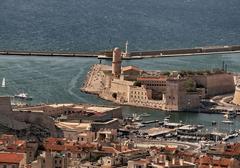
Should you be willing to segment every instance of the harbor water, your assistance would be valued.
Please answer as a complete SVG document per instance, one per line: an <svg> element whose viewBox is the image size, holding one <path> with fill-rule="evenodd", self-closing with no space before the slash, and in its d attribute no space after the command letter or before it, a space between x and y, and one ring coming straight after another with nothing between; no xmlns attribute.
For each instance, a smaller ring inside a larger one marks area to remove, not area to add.
<svg viewBox="0 0 240 168"><path fill-rule="evenodd" d="M8 95L12 96L17 93L26 92L33 97L32 104L47 103L68 103L72 102L76 103L111 104L111 102L103 100L93 95L87 94L80 91L80 88L84 82L85 76L92 65L100 61L95 58L74 58L52 57L38 57L0 56L0 77L6 80L6 88L0 88L0 95ZM133 65L150 70L188 70L207 69L220 68L223 60L228 66L230 71L236 72L240 72L240 60L239 58L240 54L237 53L233 54L224 54L201 56L194 56L171 58L160 58L136 60L124 60L123 65ZM234 129L240 129L239 116L234 120L234 125L227 125L220 122L225 119L222 114L208 114L202 113L180 112L171 113L158 110L137 107L123 106L123 111L125 115L130 115L133 113L148 113L152 116L146 118L146 120L157 120L162 121L167 115L171 114L170 122L177 122L182 121L183 123L194 124L202 124L206 126L206 129L220 131L228 131ZM218 124L212 128L211 124L215 120ZM112 63L107 60L103 60L102 63L109 64Z"/></svg>
<svg viewBox="0 0 240 168"><path fill-rule="evenodd" d="M123 48L127 39L129 43L129 50L156 50L170 48L186 48L212 45L231 45L240 44L240 0L234 0L229 1L223 0L153 0L149 1L143 0L117 0L113 1L105 0L60 0L30 0L1 0L0 5L0 50L6 50L79 51L95 51L111 49L116 46ZM80 88L88 71L92 64L98 63L98 59L84 58L34 57L0 56L0 79L6 78L6 88L0 88L0 95L12 95L23 92L27 92L33 99L32 104L45 103L66 103L70 102L81 103L112 104L111 102L105 101L93 95L88 95L84 93L80 92ZM227 64L230 71L240 72L240 54L223 54L194 57L162 58L138 60L124 60L123 65L133 65L150 70L186 70L209 69L221 67L223 60ZM221 124L213 129L232 129L227 126L222 124L223 116L219 115L182 112L184 113L172 113L170 121L183 122L194 124L203 124L212 129L211 124L213 120ZM151 114L149 120L153 119L161 120L170 113L161 112L163 111L125 106L123 108L125 114L146 112ZM231 127L236 129L240 129L239 116ZM107 61L102 63L111 63Z"/></svg>

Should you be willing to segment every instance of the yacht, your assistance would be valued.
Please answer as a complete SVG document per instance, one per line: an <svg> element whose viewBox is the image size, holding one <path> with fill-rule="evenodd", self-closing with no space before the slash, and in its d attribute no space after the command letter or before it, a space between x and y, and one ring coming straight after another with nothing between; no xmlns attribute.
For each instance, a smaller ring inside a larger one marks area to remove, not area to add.
<svg viewBox="0 0 240 168"><path fill-rule="evenodd" d="M3 88L7 87L6 86L5 78L2 79L2 83L1 87Z"/></svg>
<svg viewBox="0 0 240 168"><path fill-rule="evenodd" d="M13 96L16 98L27 100L32 100L32 97L28 96L28 94L26 93L20 93L16 95Z"/></svg>
<svg viewBox="0 0 240 168"><path fill-rule="evenodd" d="M222 123L227 124L233 124L233 121L228 120L224 120L223 122L222 120Z"/></svg>
<svg viewBox="0 0 240 168"><path fill-rule="evenodd" d="M231 111L227 111L227 113L223 116L228 119L232 119L236 118L237 114L238 113L234 110L229 110Z"/></svg>

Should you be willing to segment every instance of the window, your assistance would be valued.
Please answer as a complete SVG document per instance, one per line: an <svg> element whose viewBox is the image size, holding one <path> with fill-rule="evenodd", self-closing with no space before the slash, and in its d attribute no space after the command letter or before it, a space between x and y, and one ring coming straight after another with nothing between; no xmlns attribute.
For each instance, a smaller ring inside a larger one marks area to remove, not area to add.
<svg viewBox="0 0 240 168"><path fill-rule="evenodd" d="M3 168L7 168L7 165L3 165Z"/></svg>

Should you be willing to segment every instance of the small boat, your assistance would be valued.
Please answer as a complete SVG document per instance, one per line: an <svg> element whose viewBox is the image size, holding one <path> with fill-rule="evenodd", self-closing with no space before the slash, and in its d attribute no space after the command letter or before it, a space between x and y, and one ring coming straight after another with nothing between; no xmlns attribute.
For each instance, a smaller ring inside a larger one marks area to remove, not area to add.
<svg viewBox="0 0 240 168"><path fill-rule="evenodd" d="M141 116L136 114L135 112L132 117L132 121L135 122L142 121L142 120Z"/></svg>
<svg viewBox="0 0 240 168"><path fill-rule="evenodd" d="M144 117L149 117L151 115L147 113L144 113L139 116Z"/></svg>
<svg viewBox="0 0 240 168"><path fill-rule="evenodd" d="M17 98L25 100L32 100L32 97L29 97L27 93L21 93L13 96L16 98Z"/></svg>
<svg viewBox="0 0 240 168"><path fill-rule="evenodd" d="M227 124L233 124L233 121L228 120L224 120L223 122L222 120L222 123Z"/></svg>
<svg viewBox="0 0 240 168"><path fill-rule="evenodd" d="M169 121L169 119L165 118L163 122L166 123L170 122Z"/></svg>
<svg viewBox="0 0 240 168"><path fill-rule="evenodd" d="M143 124L148 124L160 122L157 120L149 120L151 121L145 121L141 123Z"/></svg>
<svg viewBox="0 0 240 168"><path fill-rule="evenodd" d="M139 129L140 128L145 127L145 125L141 123L137 122L136 122L132 124L136 127L135 128Z"/></svg>
<svg viewBox="0 0 240 168"><path fill-rule="evenodd" d="M196 126L198 127L197 128L201 129L202 128L205 126L200 124Z"/></svg>
<svg viewBox="0 0 240 168"><path fill-rule="evenodd" d="M6 87L6 83L5 78L2 79L2 83L1 87L4 88Z"/></svg>
<svg viewBox="0 0 240 168"><path fill-rule="evenodd" d="M227 119L232 119L236 118L237 114L238 113L234 110L231 110L227 111L227 113L223 116Z"/></svg>
<svg viewBox="0 0 240 168"><path fill-rule="evenodd" d="M169 115L167 116L163 119L168 119L169 120L171 116Z"/></svg>
<svg viewBox="0 0 240 168"><path fill-rule="evenodd" d="M216 121L212 121L212 126L217 124L217 122Z"/></svg>

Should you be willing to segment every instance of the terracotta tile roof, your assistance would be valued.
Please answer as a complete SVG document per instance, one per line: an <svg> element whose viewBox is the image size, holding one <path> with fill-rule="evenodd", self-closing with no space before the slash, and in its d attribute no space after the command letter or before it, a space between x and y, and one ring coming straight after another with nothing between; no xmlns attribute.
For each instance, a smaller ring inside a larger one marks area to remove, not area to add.
<svg viewBox="0 0 240 168"><path fill-rule="evenodd" d="M57 152L64 151L68 151L75 152L79 151L84 148L88 148L86 149L92 148L96 148L97 146L96 144L90 143L77 143L74 141L67 141L66 139L58 138L49 138L45 140L44 145L45 149L49 151L59 151Z"/></svg>
<svg viewBox="0 0 240 168"><path fill-rule="evenodd" d="M101 151L108 153L115 154L119 153L119 151L112 147L103 146Z"/></svg>
<svg viewBox="0 0 240 168"><path fill-rule="evenodd" d="M197 164L201 164L202 165L198 168L204 168L204 166L214 165L214 168L220 167L219 168L231 166L234 160L235 159L230 159L221 157L213 158L215 157L206 156L207 155L200 157L201 158L195 160L196 165Z"/></svg>
<svg viewBox="0 0 240 168"><path fill-rule="evenodd" d="M16 139L15 144L19 146L20 145L25 145L26 143L26 141L22 140L17 140Z"/></svg>
<svg viewBox="0 0 240 168"><path fill-rule="evenodd" d="M151 162L149 160L145 159L142 159L134 161L134 163L139 164L149 164Z"/></svg>
<svg viewBox="0 0 240 168"><path fill-rule="evenodd" d="M142 70L134 66L126 66L128 67L123 67L122 70L123 72L131 70L138 71L142 71Z"/></svg>
<svg viewBox="0 0 240 168"><path fill-rule="evenodd" d="M11 153L0 153L0 163L7 163L18 164L24 159L24 155L23 154Z"/></svg>

